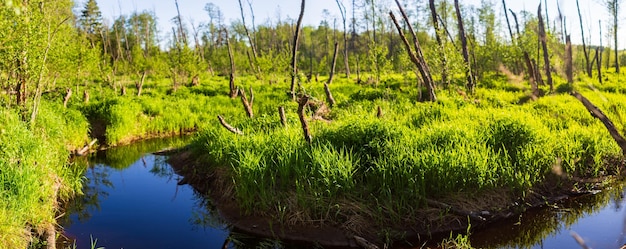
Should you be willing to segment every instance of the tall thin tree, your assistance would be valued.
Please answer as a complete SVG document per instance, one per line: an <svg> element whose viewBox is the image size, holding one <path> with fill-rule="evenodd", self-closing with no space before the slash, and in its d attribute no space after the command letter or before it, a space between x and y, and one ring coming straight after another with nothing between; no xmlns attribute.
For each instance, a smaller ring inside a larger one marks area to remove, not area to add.
<svg viewBox="0 0 626 249"><path fill-rule="evenodd" d="M471 65L469 57L467 38L465 32L463 21L463 16L462 16L458 0L454 0L455 9L458 23L459 37L462 47L462 53L465 64L465 71L467 83L466 88L471 94L474 90L474 85L475 87L474 79L472 74Z"/></svg>
<svg viewBox="0 0 626 249"><path fill-rule="evenodd" d="M301 0L301 6L300 13L297 21L295 33L293 38L292 51L291 68L292 66L290 92L291 96L294 101L296 100L296 96L295 89L297 77L297 57L298 47L301 30L302 19L303 19L305 8L305 0Z"/></svg>
<svg viewBox="0 0 626 249"><path fill-rule="evenodd" d="M540 5L539 3L537 15L538 13L539 29L539 37L541 44L541 45L543 52L544 65L547 79L548 82L547 82L550 87L550 91L552 92L554 90L551 72L551 67L549 57L549 53L547 43L547 36L546 34L544 22L541 11L541 3Z"/></svg>
<svg viewBox="0 0 626 249"><path fill-rule="evenodd" d="M592 71L591 64L589 58L589 52L590 52L587 48L585 40L585 36L584 32L582 15L581 14L579 4L579 0L576 0L576 4L580 23L581 35L582 39L583 51L585 59L585 68L587 73L589 77L592 77Z"/></svg>
<svg viewBox="0 0 626 249"><path fill-rule="evenodd" d="M338 0L336 0L342 19L344 33L343 31L343 43L344 48L343 52L344 62L346 77L348 78L350 77L349 56L348 36L347 35L347 13L346 8L342 1Z"/></svg>
<svg viewBox="0 0 626 249"><path fill-rule="evenodd" d="M441 74L443 86L447 88L449 83L448 80L448 73L447 56L445 52L445 46L443 37L443 31L439 24L438 17L435 4L435 0L429 0L429 5L431 12L431 17L435 31L435 35L438 46L438 54L441 60L442 71Z"/></svg>

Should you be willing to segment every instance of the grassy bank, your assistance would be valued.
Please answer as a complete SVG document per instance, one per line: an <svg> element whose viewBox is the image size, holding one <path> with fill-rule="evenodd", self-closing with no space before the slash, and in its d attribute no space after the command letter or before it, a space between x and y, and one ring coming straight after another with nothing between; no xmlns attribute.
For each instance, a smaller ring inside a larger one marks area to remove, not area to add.
<svg viewBox="0 0 626 249"><path fill-rule="evenodd" d="M310 145L304 140L296 111L297 106L286 97L259 87L255 103L274 103L264 108L255 108L256 118L243 118L243 107L238 107L241 114L226 114L226 120L243 131L244 135L231 134L213 119L195 142L196 153L207 165L193 170L198 174L211 175L217 174L226 179L225 195L232 195L243 212L250 215L270 217L283 224L335 225L356 234L373 233L381 237L394 237L394 231L410 228L429 229L425 219L432 218L432 211L426 203L431 199L456 204L457 208L473 211L482 210L497 211L529 194L548 181L558 186L559 177L594 177L617 174L617 166L608 164L612 159L621 157L621 152L600 121L594 119L578 101L564 92L529 101L526 90L496 78L488 88L478 89L476 94L467 98L452 91L441 91L437 103L419 103L410 85L391 77L386 86L358 86L341 80L331 86L338 103L328 116L330 122L314 121L310 124L313 140ZM624 132L624 123L621 118L626 114L625 97L618 93L590 90L584 79L575 87L604 110L620 130ZM307 92L323 100L323 89L320 83L303 84ZM276 108L282 104L287 108L287 127L281 126ZM384 115L377 119L376 110L379 105ZM564 91L571 88L563 85L558 88Z"/></svg>
<svg viewBox="0 0 626 249"><path fill-rule="evenodd" d="M0 248L26 248L29 244L36 248L40 242L32 241L31 233L39 234L52 224L55 224L57 199L66 200L81 190L82 169L67 166L69 162L69 150L81 145L87 140L88 123L80 113L74 110L63 109L59 104L42 101L38 118L34 124L23 122L19 114L15 110L0 109L0 222Z"/></svg>

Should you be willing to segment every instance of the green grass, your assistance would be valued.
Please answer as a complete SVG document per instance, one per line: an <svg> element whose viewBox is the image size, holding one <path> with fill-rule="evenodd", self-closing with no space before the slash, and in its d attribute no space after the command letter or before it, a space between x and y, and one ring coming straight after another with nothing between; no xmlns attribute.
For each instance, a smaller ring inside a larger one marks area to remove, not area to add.
<svg viewBox="0 0 626 249"><path fill-rule="evenodd" d="M74 95L67 109L62 107L60 94L44 98L37 122L32 126L21 121L17 113L3 108L0 138L0 180L1 186L0 233L6 237L0 246L12 247L26 243L25 227L40 228L52 222L54 202L50 197L54 186L61 186L60 197L67 198L80 189L81 169L67 167L68 151L84 146L89 140L89 121L102 121L106 125L105 142L110 145L129 143L137 139L176 134L190 130L201 131L193 143L197 154L208 165L194 170L204 175L221 168L233 186L234 196L246 213L272 216L283 223L325 221L341 225L357 214L383 227L414 219L425 205L425 199L438 199L460 194L479 194L487 191L503 189L521 196L545 180L559 158L567 175L590 177L614 173L605 159L620 156L621 152L599 121L595 120L576 99L565 93L570 87L560 87L562 93L529 101L528 89L507 83L500 75L487 79L475 93L465 98L455 91L463 86L437 92L440 101L433 103L416 102L418 94L411 77L385 74L378 85L359 84L339 76L330 87L338 104L328 115L332 122L310 122L314 141L308 145L304 140L296 112L297 106L286 93L286 84L268 84L249 77L238 77L237 84L243 89L253 88L255 93L254 110L255 118L247 119L240 100L228 98L228 80L221 77L203 77L199 86L182 86L174 92L167 80L147 81L141 97L129 86L125 97L105 86L95 85L86 88L92 95L89 103ZM599 87L592 91L585 77L574 87L604 110L620 131L625 131L626 97L618 92ZM322 82L302 83L302 90L320 100L325 100ZM231 124L245 132L243 136L231 134L219 125L216 115L221 115ZM280 125L277 110L280 105L286 108L287 128ZM384 112L382 118L376 118L377 106ZM120 153L121 157L137 157Z"/></svg>
<svg viewBox="0 0 626 249"><path fill-rule="evenodd" d="M549 95L523 105L527 92L504 84L480 89L467 100L453 92L438 91L440 100L436 103L414 103L415 92L401 82L395 85L408 90L401 91L383 87L359 86L349 82L339 81L330 86L336 96L345 96L331 112L331 123L315 122L311 124L313 143L308 145L303 139L293 103L289 103L286 97L278 97L278 102L287 106L288 127L281 127L274 107L259 111L258 118L249 119L240 114L232 114L226 120L244 132L244 136L231 134L213 119L205 128L195 143L200 155L208 162L205 172L215 168L225 167L232 182L236 199L246 213L272 216L287 223L318 220L325 220L341 224L354 214L364 215L383 227L390 222L399 222L417 217L426 199L437 199L461 193L479 194L486 191L504 189L521 196L544 181L550 174L558 157L562 162L563 170L569 175L593 177L613 172L605 162L607 158L621 157L621 151L600 122L592 117L577 100L566 94ZM626 109L621 105L626 99L621 94L591 92L582 87L577 87L589 98L606 111L622 131L624 126L618 117L626 115ZM320 84L304 84L308 93L323 100ZM257 102L277 101L272 95L258 90ZM376 106L381 106L385 116L380 119L376 118Z"/></svg>
<svg viewBox="0 0 626 249"><path fill-rule="evenodd" d="M44 101L41 106L39 117L31 129L24 123L16 112L9 110L0 110L0 166L0 235L0 248L24 248L28 245L30 229L34 231L40 231L50 224L54 224L57 198L66 200L81 190L82 170L68 167L69 148L77 147L86 140L87 128L86 121L75 113L71 111L65 111L54 104Z"/></svg>

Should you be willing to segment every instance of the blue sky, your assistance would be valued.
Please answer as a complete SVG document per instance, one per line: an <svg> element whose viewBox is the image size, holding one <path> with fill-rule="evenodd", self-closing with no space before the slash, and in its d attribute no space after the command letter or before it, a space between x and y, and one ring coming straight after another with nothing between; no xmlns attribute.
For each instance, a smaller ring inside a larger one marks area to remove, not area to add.
<svg viewBox="0 0 626 249"><path fill-rule="evenodd" d="M104 18L110 21L121 14L128 14L134 11L151 10L157 15L162 36L166 36L173 25L170 19L176 16L176 8L173 0L96 0L102 11ZM238 0L207 0L203 1L193 0L178 0L181 14L187 24L193 21L196 25L201 22L207 22L209 18L203 7L210 1L221 8L227 23L240 19ZM254 8L257 25L271 19L275 22L280 14L282 20L289 18L295 19L299 13L300 0L250 0ZM573 43L581 44L580 28L574 0L548 0L549 16L553 21L558 15L556 4L560 2L562 11L565 16L569 31L572 35ZM604 8L598 4L598 0L580 0L581 10L585 24L591 28L592 44L599 44L598 25L598 20L602 20L607 25L609 16ZM304 25L318 25L323 18L323 10L326 9L340 20L338 9L335 0L307 0L304 21ZM535 12L540 0L507 0L507 6L517 12L524 10ZM496 12L504 24L501 0L490 0L496 4ZM460 0L461 4L471 4L479 7L481 0ZM606 46L608 40L606 36L608 29L605 24L603 28L603 42ZM619 39L625 44L619 44L622 48L626 47L626 34ZM351 0L339 0L344 2L350 13ZM391 6L394 0L378 0ZM251 19L248 13L245 21L250 25ZM76 0L80 7L86 0ZM246 0L243 0L245 11L248 11ZM591 32L585 30L586 36ZM427 4L427 0L421 1ZM626 17L626 12L622 16Z"/></svg>

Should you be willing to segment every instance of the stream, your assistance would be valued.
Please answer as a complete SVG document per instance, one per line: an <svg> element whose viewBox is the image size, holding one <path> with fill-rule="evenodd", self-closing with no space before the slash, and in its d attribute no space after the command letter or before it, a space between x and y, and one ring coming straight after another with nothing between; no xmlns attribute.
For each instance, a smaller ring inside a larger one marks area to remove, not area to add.
<svg viewBox="0 0 626 249"><path fill-rule="evenodd" d="M108 149L76 161L77 167L86 167L83 195L66 204L64 214L58 221L64 229L62 248L92 248L92 244L109 249L162 248L225 248L251 248L258 247L275 248L282 247L278 243L234 233L219 217L211 202L195 191L190 185L177 185L181 179L166 161L167 157L151 154L165 148L180 147L189 142L189 138L167 138L139 142L131 145ZM581 248L570 233L576 231L590 248L619 248L626 243L626 202L623 189L615 187L595 195L591 195L529 211L515 218L491 224L488 228L473 232L469 238L475 248Z"/></svg>

